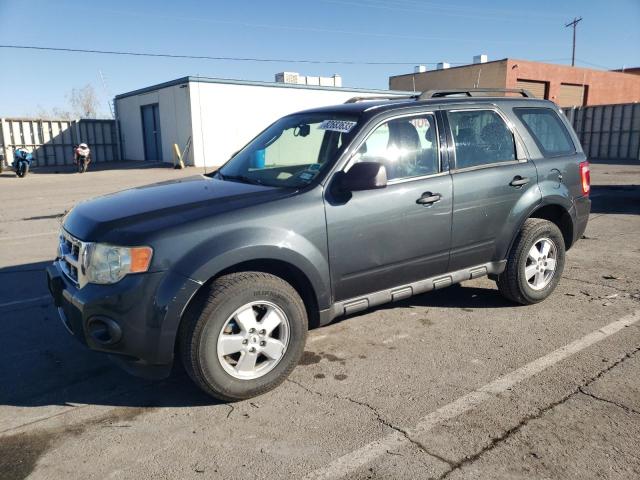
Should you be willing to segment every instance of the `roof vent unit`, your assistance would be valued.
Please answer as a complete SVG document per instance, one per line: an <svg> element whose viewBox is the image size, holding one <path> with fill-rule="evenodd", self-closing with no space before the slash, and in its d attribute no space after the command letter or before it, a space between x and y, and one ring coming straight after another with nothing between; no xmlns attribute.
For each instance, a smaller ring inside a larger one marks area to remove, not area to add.
<svg viewBox="0 0 640 480"><path fill-rule="evenodd" d="M485 54L481 54L479 55L475 55L473 58L473 64L476 64L487 63L488 59L488 56Z"/></svg>
<svg viewBox="0 0 640 480"><path fill-rule="evenodd" d="M450 64L447 62L441 62L437 64L437 70L441 70L450 68Z"/></svg>
<svg viewBox="0 0 640 480"><path fill-rule="evenodd" d="M320 77L318 76L307 76L306 79L306 84L312 86L320 86Z"/></svg>
<svg viewBox="0 0 640 480"><path fill-rule="evenodd" d="M424 65L418 65L414 67L414 73L423 73L427 71L427 67Z"/></svg>
<svg viewBox="0 0 640 480"><path fill-rule="evenodd" d="M299 83L299 73L295 72L281 72L275 74L275 81L278 83L282 83L295 84Z"/></svg>

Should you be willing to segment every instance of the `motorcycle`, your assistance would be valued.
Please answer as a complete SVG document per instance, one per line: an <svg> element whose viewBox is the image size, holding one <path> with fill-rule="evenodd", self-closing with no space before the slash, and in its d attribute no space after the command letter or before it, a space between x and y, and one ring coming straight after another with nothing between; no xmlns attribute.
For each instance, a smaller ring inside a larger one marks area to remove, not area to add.
<svg viewBox="0 0 640 480"><path fill-rule="evenodd" d="M78 173L83 173L87 171L88 166L90 162L90 150L87 145L83 143L78 146L74 148L76 159L77 169Z"/></svg>
<svg viewBox="0 0 640 480"><path fill-rule="evenodd" d="M27 174L31 166L33 159L32 154L23 148L19 148L14 151L14 158L13 167L16 173L19 178L24 178Z"/></svg>

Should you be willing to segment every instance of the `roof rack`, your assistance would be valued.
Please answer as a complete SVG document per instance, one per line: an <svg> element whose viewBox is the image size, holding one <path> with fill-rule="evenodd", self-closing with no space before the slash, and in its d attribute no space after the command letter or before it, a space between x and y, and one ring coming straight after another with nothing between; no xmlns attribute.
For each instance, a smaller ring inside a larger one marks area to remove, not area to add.
<svg viewBox="0 0 640 480"><path fill-rule="evenodd" d="M518 94L525 98L534 98L536 97L529 91L525 89L490 88L475 88L473 89L446 89L428 90L420 94L418 98L420 100L453 96L462 96L473 97L475 93L511 93Z"/></svg>
<svg viewBox="0 0 640 480"><path fill-rule="evenodd" d="M345 104L361 102L361 101L378 100L398 100L409 99L418 100L419 94L414 95L388 95L366 96L359 96L353 97L344 102Z"/></svg>

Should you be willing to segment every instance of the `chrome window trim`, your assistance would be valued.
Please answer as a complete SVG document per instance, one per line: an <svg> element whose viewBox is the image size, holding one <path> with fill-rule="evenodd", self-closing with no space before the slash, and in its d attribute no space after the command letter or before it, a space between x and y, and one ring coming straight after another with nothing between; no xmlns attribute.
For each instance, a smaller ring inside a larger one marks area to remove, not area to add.
<svg viewBox="0 0 640 480"><path fill-rule="evenodd" d="M511 165L515 165L523 163L527 163L520 160L509 160L511 161L495 162L490 164L486 164L468 167L463 168L459 169L452 169L451 172L452 174L478 170L489 168L493 168L503 166Z"/></svg>
<svg viewBox="0 0 640 480"><path fill-rule="evenodd" d="M427 175L408 177L400 178L387 181L387 186L391 186L410 182L423 180L447 175L449 174L448 170L436 173Z"/></svg>
<svg viewBox="0 0 640 480"><path fill-rule="evenodd" d="M419 117L429 115L433 117L434 122L436 129L436 140L438 148L438 167L439 171L433 174L409 177L405 177L388 180L389 185L438 176L449 172L443 169L443 154L440 139L440 133L436 114L434 109L429 111L405 113L383 118L379 122L374 124L369 133L359 142L355 146L352 153L341 170L345 172L349 170L354 163L354 158L357 152L360 148L375 131L382 125L391 121L404 118Z"/></svg>
<svg viewBox="0 0 640 480"><path fill-rule="evenodd" d="M450 168L451 173L463 172L488 168L493 168L505 165L511 165L528 162L527 152L514 124L495 104L473 107L446 109L441 110L448 116L449 113L476 111L490 111L496 113L503 121L512 135L514 143L516 158L515 160L507 160L495 162L488 164L476 165L469 167L461 168L457 168L457 157L456 144L451 123L448 118L449 129L451 134L453 157L454 155L454 168ZM525 155L522 159L517 158L519 149Z"/></svg>

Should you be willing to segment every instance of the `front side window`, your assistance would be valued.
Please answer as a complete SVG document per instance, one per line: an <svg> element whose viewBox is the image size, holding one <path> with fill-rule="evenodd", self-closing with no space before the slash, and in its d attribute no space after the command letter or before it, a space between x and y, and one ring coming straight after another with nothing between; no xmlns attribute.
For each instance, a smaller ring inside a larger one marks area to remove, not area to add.
<svg viewBox="0 0 640 480"><path fill-rule="evenodd" d="M437 138L436 120L433 114L427 114L418 116L391 120L379 125L367 138L357 151L355 158L355 162L378 162L385 166L388 180L408 178L434 174L439 172L439 152Z"/></svg>
<svg viewBox="0 0 640 480"><path fill-rule="evenodd" d="M357 118L341 117L325 114L298 114L285 117L277 121L253 140L215 173L216 177L226 180L280 187L299 188L309 184L319 175L327 170L341 152L343 148L351 139L357 124Z"/></svg>
<svg viewBox="0 0 640 480"><path fill-rule="evenodd" d="M512 161L516 160L516 148L513 135L499 114L492 110L470 110L468 111L456 111L448 112L448 117L454 141L456 157L456 168L459 169L479 166Z"/></svg>
<svg viewBox="0 0 640 480"><path fill-rule="evenodd" d="M575 147L566 128L558 117L557 113L551 109L547 108L514 108L514 112L523 123L545 157L550 157L564 155L569 155L575 153Z"/></svg>

